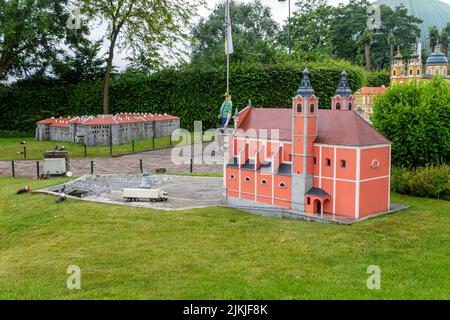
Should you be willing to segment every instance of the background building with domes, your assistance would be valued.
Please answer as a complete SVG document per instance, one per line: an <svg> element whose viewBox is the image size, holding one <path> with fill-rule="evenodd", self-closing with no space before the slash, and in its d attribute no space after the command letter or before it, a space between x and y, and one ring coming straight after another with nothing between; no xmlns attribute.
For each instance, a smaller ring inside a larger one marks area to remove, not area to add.
<svg viewBox="0 0 450 320"><path fill-rule="evenodd" d="M409 60L404 59L400 52L400 48L399 47L391 66L391 84L406 83L418 83L421 81L428 80L435 76L441 76L450 82L450 77L448 74L448 59L441 51L441 45L437 45L433 53L428 58L426 62L425 69L423 68L421 54L416 45L416 47L413 54Z"/></svg>

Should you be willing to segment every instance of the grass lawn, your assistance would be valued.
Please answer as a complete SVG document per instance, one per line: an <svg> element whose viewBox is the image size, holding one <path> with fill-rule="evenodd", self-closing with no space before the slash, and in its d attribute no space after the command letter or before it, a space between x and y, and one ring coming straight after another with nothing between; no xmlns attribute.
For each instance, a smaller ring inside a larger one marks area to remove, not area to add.
<svg viewBox="0 0 450 320"><path fill-rule="evenodd" d="M23 147L27 146L27 159L34 160L38 160L43 159L43 155L45 151L52 150L56 146L64 146L69 152L69 156L72 158L79 158L84 157L84 147L82 144L76 143L49 141L35 141L33 136L28 138L0 138L0 160L20 160L24 159L23 154L17 154L18 151L23 152ZM110 150L109 145L105 147L87 147L87 157L110 157ZM135 141L135 152L139 152L151 150L153 147L153 142L151 138L146 140L139 140ZM116 146L113 146L113 155L118 155L130 153L132 152L132 142ZM155 148L170 147L170 137L160 137L155 139ZM21 145L20 141L27 141L26 145Z"/></svg>
<svg viewBox="0 0 450 320"><path fill-rule="evenodd" d="M170 212L92 203L74 200L56 204L53 197L44 195L14 195L17 189L27 184L35 188L48 186L61 181L37 181L0 177L0 299L30 298L35 299L299 299L372 299L449 298L450 284L448 274L450 210L450 202L410 197L393 194L391 200L412 206L408 210L346 226L261 217L222 207ZM66 270L69 265L79 265L82 273L81 290L66 290ZM381 269L381 290L369 290L366 286L368 265L378 265Z"/></svg>

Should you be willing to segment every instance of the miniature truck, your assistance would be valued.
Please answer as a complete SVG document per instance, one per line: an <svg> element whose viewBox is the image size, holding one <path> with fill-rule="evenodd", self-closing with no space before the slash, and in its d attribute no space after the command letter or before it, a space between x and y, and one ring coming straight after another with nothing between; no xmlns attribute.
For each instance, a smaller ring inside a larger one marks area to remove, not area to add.
<svg viewBox="0 0 450 320"><path fill-rule="evenodd" d="M127 201L142 201L159 202L166 201L168 200L168 196L167 192L164 191L159 189L154 189L124 188L123 191L123 198Z"/></svg>

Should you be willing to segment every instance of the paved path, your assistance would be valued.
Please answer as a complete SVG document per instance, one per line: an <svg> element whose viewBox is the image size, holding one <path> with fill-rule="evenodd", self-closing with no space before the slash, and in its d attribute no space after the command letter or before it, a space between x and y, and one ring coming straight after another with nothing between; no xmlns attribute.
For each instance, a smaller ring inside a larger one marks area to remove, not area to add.
<svg viewBox="0 0 450 320"><path fill-rule="evenodd" d="M143 159L143 170L154 173L156 168L166 168L168 173L188 173L190 168L188 146L181 153L184 160L184 164L174 163L171 156L173 149L169 148L150 151L130 155L108 158L80 158L70 160L70 171L76 176L81 176L86 174L90 174L90 162L94 161L94 173L103 174L136 173L140 173L140 159ZM194 146L195 161L193 165L193 172L222 172L223 155L221 151L216 150L216 156L211 156L209 150L213 150L214 146L206 142L203 146L199 145ZM15 173L17 177L36 178L36 160L27 160L19 161L15 160ZM12 176L11 161L0 161L0 176ZM40 172L43 173L43 160L40 160ZM202 160L202 154L204 155Z"/></svg>

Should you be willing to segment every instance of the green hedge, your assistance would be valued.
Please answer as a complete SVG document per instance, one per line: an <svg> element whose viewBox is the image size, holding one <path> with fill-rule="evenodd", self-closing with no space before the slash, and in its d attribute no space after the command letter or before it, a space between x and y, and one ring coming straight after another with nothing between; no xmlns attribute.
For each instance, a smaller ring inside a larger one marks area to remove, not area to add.
<svg viewBox="0 0 450 320"><path fill-rule="evenodd" d="M393 192L422 197L436 198L450 200L450 166L446 165L440 166L430 166L418 168L411 170L404 168L393 168L391 176L391 188Z"/></svg>
<svg viewBox="0 0 450 320"><path fill-rule="evenodd" d="M12 130L0 130L0 138L25 138L32 137L36 134L33 132L28 132Z"/></svg>
<svg viewBox="0 0 450 320"><path fill-rule="evenodd" d="M180 70L168 69L149 75L126 73L115 76L111 84L110 113L133 112L169 113L181 117L183 128L192 129L194 120L204 120L204 128L215 127L218 113L226 87L226 70L200 67L186 67ZM67 116L102 113L102 81L84 82L76 85L47 81L28 81L9 86L0 87L0 105L2 109L0 124L0 129L27 131L33 130L36 121L51 116ZM242 109L250 98L255 106L280 107L290 107L290 98L295 94L301 79L301 73L306 65L292 62L283 64L271 65L249 64L232 64L230 83L234 106ZM311 79L322 108L329 108L330 100L338 84L341 71L345 68L348 73L351 86L355 91L365 84L366 73L363 69L342 61L329 60L306 64L311 72Z"/></svg>
<svg viewBox="0 0 450 320"><path fill-rule="evenodd" d="M388 71L373 71L371 72L367 72L367 75L366 86L374 87L378 87L383 86L388 87L390 84L390 72Z"/></svg>

